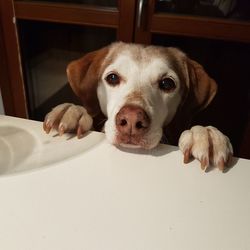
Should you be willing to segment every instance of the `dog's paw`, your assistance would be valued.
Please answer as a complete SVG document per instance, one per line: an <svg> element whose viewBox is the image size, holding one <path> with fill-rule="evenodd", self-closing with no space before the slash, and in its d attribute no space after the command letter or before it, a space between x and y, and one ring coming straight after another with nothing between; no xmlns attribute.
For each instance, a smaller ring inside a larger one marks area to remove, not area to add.
<svg viewBox="0 0 250 250"><path fill-rule="evenodd" d="M79 139L80 138L81 138L83 134L91 129L93 122L93 121L92 117L88 114L86 109L84 107L68 103L64 103L59 105L52 109L52 111L47 114L44 121L43 126L44 129L46 133L50 133L51 129L56 129L60 135L64 134L66 132L76 132Z"/></svg>
<svg viewBox="0 0 250 250"><path fill-rule="evenodd" d="M191 156L192 156L200 161L202 170L206 170L210 164L217 167L222 171L224 170L233 154L233 149L231 144L229 138L222 133L214 127L210 126L206 127L200 126L194 126L189 130L185 130L181 135L179 139L179 149L183 152L184 156L184 163L188 163Z"/></svg>

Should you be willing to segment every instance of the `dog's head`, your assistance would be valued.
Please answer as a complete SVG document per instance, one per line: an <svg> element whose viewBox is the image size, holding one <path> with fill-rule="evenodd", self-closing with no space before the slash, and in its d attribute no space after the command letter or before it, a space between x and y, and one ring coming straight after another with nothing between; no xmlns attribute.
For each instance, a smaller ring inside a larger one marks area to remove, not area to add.
<svg viewBox="0 0 250 250"><path fill-rule="evenodd" d="M184 53L175 48L166 48L162 47L127 44L119 42L111 45L100 50L87 54L82 58L73 62L68 66L67 71L68 78L72 88L76 94L80 97L84 105L92 116L101 111L107 118L104 129L108 140L113 144L134 147L140 147L148 149L155 147L161 140L163 128L171 122L178 110L183 109L183 114L189 112L195 112L207 106L213 98L216 92L216 83L207 75L202 66L188 58Z"/></svg>

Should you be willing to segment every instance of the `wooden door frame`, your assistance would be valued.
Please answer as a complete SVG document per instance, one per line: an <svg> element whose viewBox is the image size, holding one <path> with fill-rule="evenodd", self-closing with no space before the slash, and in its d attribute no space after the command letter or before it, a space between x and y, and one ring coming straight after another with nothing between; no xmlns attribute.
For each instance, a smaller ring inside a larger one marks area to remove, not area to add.
<svg viewBox="0 0 250 250"><path fill-rule="evenodd" d="M119 14L119 24L117 28L117 40L128 42L132 43L134 40L134 31L136 14L137 2L137 0L119 0L118 4Z"/></svg>
<svg viewBox="0 0 250 250"><path fill-rule="evenodd" d="M1 93L3 101L5 114L12 115L14 115L14 110L13 97L9 82L10 82L9 78L7 61L6 54L5 45L3 37L2 25L0 25L0 85Z"/></svg>
<svg viewBox="0 0 250 250"><path fill-rule="evenodd" d="M25 93L23 80L21 67L20 54L18 42L16 25L12 0L0 0L0 19L1 23L0 34L0 45L2 53L0 60L1 69L0 80L0 84L4 106L5 111L6 115L10 115L15 116L26 118L28 117L28 113L26 103L26 97Z"/></svg>

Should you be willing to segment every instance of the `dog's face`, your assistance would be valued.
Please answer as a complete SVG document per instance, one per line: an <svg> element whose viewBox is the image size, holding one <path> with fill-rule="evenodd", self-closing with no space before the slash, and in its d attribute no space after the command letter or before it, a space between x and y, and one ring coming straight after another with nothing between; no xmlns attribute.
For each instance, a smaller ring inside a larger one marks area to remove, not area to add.
<svg viewBox="0 0 250 250"><path fill-rule="evenodd" d="M175 68L177 62L173 62L173 55L164 53L162 48L154 47L145 47L138 45L124 45L124 44L110 49L109 53L103 63L105 67L99 82L97 92L100 105L102 111L108 118L105 124L105 132L108 140L112 143L127 146L137 146L145 148L153 148L158 144L162 136L162 127L171 121L181 101L183 90L180 80L183 80L184 74L180 76Z"/></svg>
<svg viewBox="0 0 250 250"><path fill-rule="evenodd" d="M163 47L135 45L122 43L116 43L96 53L72 63L69 67L67 73L72 87L76 94L80 96L85 106L92 105L88 110L95 110L99 108L107 118L104 129L108 140L113 144L131 147L140 147L148 149L155 147L162 138L163 127L169 124L175 115L179 107L184 104L186 99L192 98L191 90L197 106L204 107L209 103L215 92L216 88L212 79L208 77L200 65L193 61L187 58L185 54L174 48L163 48ZM93 103L98 99L99 103L98 107ZM203 87L199 86L198 81L202 81ZM197 96L197 91L201 93Z"/></svg>

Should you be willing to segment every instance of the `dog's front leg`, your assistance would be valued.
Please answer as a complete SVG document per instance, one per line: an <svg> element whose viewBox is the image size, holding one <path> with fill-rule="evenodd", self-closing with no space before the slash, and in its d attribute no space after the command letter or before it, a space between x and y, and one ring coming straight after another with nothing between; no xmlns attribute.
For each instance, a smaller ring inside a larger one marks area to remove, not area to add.
<svg viewBox="0 0 250 250"><path fill-rule="evenodd" d="M88 114L86 109L82 106L76 105L69 103L64 103L59 105L52 109L52 111L47 114L44 121L43 126L44 129L46 133L50 133L51 129L56 129L60 135L64 134L66 132L76 132L79 139L80 138L81 138L83 134L91 129L93 122L93 121L92 117Z"/></svg>
<svg viewBox="0 0 250 250"><path fill-rule="evenodd" d="M233 149L231 144L229 138L222 133L214 127L210 126L206 127L200 126L194 126L189 130L185 130L181 135L179 141L179 146L184 155L184 163L188 163L191 156L197 159L201 162L201 169L206 170L209 165L213 165L217 167L222 171L224 170L230 159L233 154Z"/></svg>

